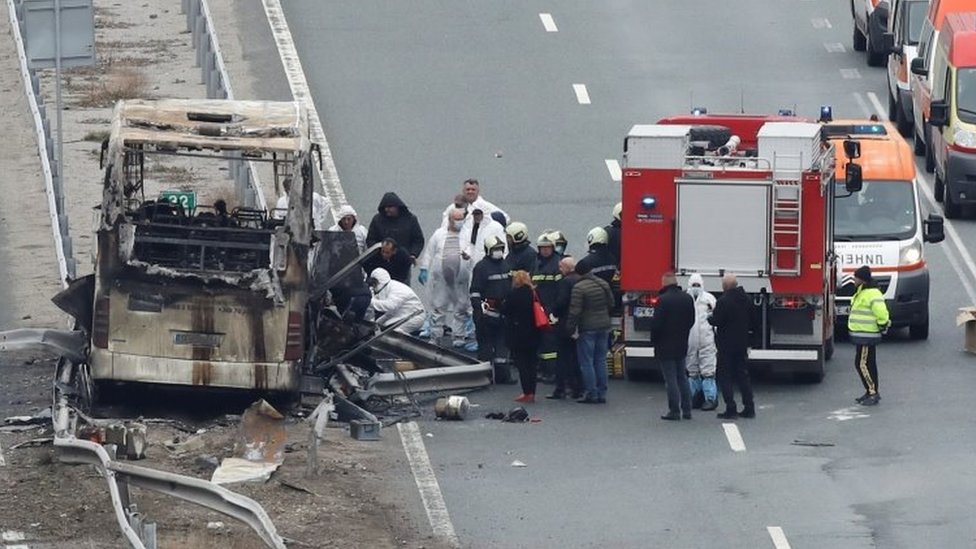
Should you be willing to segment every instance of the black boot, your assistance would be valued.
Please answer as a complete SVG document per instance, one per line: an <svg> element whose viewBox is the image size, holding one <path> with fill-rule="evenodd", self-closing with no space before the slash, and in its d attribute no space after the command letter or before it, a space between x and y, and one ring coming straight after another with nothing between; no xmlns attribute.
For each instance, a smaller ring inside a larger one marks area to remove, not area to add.
<svg viewBox="0 0 976 549"><path fill-rule="evenodd" d="M742 410L740 411L738 415L743 418L755 418L756 416L754 405L750 406L744 406Z"/></svg>
<svg viewBox="0 0 976 549"><path fill-rule="evenodd" d="M725 412L719 413L718 412L717 417L721 419L734 420L738 418L738 414L736 409L734 405L731 407L727 407Z"/></svg>

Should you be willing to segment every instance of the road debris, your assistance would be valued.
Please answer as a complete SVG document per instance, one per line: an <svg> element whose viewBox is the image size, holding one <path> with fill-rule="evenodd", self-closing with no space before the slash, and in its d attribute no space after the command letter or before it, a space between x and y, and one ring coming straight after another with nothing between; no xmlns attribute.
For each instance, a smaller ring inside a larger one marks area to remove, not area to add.
<svg viewBox="0 0 976 549"><path fill-rule="evenodd" d="M438 399L435 404L434 408L436 417L443 419L454 420L464 420L470 409L470 402L466 397L462 396L454 395Z"/></svg>
<svg viewBox="0 0 976 549"><path fill-rule="evenodd" d="M799 446L816 447L833 447L836 445L834 443L824 442L819 442L800 440L792 440L791 445Z"/></svg>
<svg viewBox="0 0 976 549"><path fill-rule="evenodd" d="M239 482L253 481L266 482L284 461L284 447L287 436L284 425L284 416L262 398L250 406L243 414L239 438L235 445L235 457L225 458L213 473L211 481L216 484L227 484Z"/></svg>
<svg viewBox="0 0 976 549"><path fill-rule="evenodd" d="M519 460L515 460L511 463L511 467L518 468L523 468L527 467L527 464Z"/></svg>

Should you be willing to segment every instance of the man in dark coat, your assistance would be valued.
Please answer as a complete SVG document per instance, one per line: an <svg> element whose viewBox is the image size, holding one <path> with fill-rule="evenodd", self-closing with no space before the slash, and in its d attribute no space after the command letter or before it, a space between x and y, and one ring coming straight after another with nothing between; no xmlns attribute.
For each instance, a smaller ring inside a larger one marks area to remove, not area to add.
<svg viewBox="0 0 976 549"><path fill-rule="evenodd" d="M403 250L393 238L384 238L379 252L364 262L364 268L367 273L371 273L375 268L383 268L389 273L392 279L408 285L410 284L410 277L411 267L413 263L410 256L407 252Z"/></svg>
<svg viewBox="0 0 976 549"><path fill-rule="evenodd" d="M717 364L716 377L726 407L724 412L717 415L722 419L751 418L755 417L755 407L752 389L746 362L749 342L749 330L753 323L752 301L739 284L735 275L729 274L722 278L723 294L717 301L714 311L709 319L709 323L716 327ZM743 409L738 412L734 398L733 381L738 385L743 401Z"/></svg>
<svg viewBox="0 0 976 549"><path fill-rule="evenodd" d="M491 361L493 365L495 382L502 384L516 383L510 367L504 316L502 312L502 305L511 289L511 270L504 260L505 243L499 237L492 235L487 238L484 245L486 256L474 266L469 290L478 345L478 360Z"/></svg>
<svg viewBox="0 0 976 549"><path fill-rule="evenodd" d="M690 331L695 324L696 314L693 298L678 286L675 274L669 271L662 276L662 285L654 311L651 330L655 356L659 361L668 396L669 412L660 418L665 420L691 419L692 401L685 366Z"/></svg>
<svg viewBox="0 0 976 549"><path fill-rule="evenodd" d="M550 313L557 319L557 326L555 330L551 330L558 339L557 361L556 368L556 387L551 395L546 396L547 399L561 399L568 395L575 399L582 399L582 380L575 340L566 328L571 300L571 295L574 284L580 279L580 275L575 273L576 262L574 258L566 256L559 261L559 270L563 277L558 283L559 292L555 303Z"/></svg>
<svg viewBox="0 0 976 549"><path fill-rule="evenodd" d="M537 240L537 246L538 255L532 281L536 289L538 297L546 312L553 318L552 314L559 296L559 283L563 277L559 267L560 257L555 253L554 244L547 233L543 233ZM546 330L540 334L539 351L539 370L540 376L544 382L551 383L555 378L558 355L558 336L555 330Z"/></svg>
<svg viewBox="0 0 976 549"><path fill-rule="evenodd" d="M393 192L388 192L382 198L377 209L378 213L373 218L369 226L365 245L370 246L387 238L391 238L399 244L415 262L420 255L425 243L424 235L416 216L410 212L406 204Z"/></svg>

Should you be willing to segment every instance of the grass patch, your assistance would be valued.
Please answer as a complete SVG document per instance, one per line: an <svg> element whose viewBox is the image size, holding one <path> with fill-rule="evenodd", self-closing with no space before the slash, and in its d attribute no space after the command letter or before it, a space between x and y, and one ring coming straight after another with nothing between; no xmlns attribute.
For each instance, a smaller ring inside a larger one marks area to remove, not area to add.
<svg viewBox="0 0 976 549"><path fill-rule="evenodd" d="M90 81L88 89L83 91L78 104L83 107L108 107L114 105L117 101L126 99L145 98L149 87L148 79L144 73L135 68L126 67L113 70L105 78L96 78Z"/></svg>

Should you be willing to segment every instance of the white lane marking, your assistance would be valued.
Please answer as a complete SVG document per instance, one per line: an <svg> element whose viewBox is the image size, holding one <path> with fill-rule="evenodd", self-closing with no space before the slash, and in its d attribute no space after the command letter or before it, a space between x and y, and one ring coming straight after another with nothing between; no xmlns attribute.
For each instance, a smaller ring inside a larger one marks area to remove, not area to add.
<svg viewBox="0 0 976 549"><path fill-rule="evenodd" d="M427 515L435 536L452 547L460 547L460 543L449 516L447 508L418 427L415 422L398 423L399 434L426 511Z"/></svg>
<svg viewBox="0 0 976 549"><path fill-rule="evenodd" d="M736 424L732 423L723 423L723 429L731 449L736 452L742 452L746 451L746 446Z"/></svg>
<svg viewBox="0 0 976 549"><path fill-rule="evenodd" d="M830 413L827 417L830 419L840 422L847 421L853 419L860 419L870 417L869 415L863 412L863 408L857 407L849 407L836 410Z"/></svg>
<svg viewBox="0 0 976 549"><path fill-rule="evenodd" d="M550 13L540 13L539 16L546 31L547 32L558 32L558 29L554 20Z"/></svg>
<svg viewBox="0 0 976 549"><path fill-rule="evenodd" d="M870 116L871 112L869 107L862 94L858 92L854 92L853 95L857 103L863 114L866 118Z"/></svg>
<svg viewBox="0 0 976 549"><path fill-rule="evenodd" d="M25 534L22 532L11 530L7 530L0 533L0 539L5 542L24 541L26 538Z"/></svg>
<svg viewBox="0 0 976 549"><path fill-rule="evenodd" d="M614 159L606 159L605 162L607 168L610 174L611 179L616 182L620 182L622 179L622 173L621 168L618 161Z"/></svg>
<svg viewBox="0 0 976 549"><path fill-rule="evenodd" d="M854 68L848 68L844 69L838 69L843 79L861 79L861 74L858 69Z"/></svg>
<svg viewBox="0 0 976 549"><path fill-rule="evenodd" d="M944 222L945 233L952 245L946 252L950 264L956 272L971 302L976 303L976 289L971 282L976 280L976 263L967 249L951 221L947 219ZM941 209L935 199L932 189L934 185L930 175L921 168L916 171L920 182L919 186L930 212L937 212ZM868 96L880 117L887 117L886 110L873 92L868 92ZM964 266L972 278L967 277L962 267Z"/></svg>
<svg viewBox="0 0 976 549"><path fill-rule="evenodd" d="M825 51L832 53L842 53L846 52L846 48L842 43L836 42L830 42L824 43Z"/></svg>
<svg viewBox="0 0 976 549"><path fill-rule="evenodd" d="M872 92L868 92L866 95L871 104L874 108L878 114L883 120L888 118L887 109L883 106L878 97L876 93Z"/></svg>
<svg viewBox="0 0 976 549"><path fill-rule="evenodd" d="M6 466L6 463L3 454L2 447L0 447L0 467Z"/></svg>
<svg viewBox="0 0 976 549"><path fill-rule="evenodd" d="M811 21L812 26L816 29L827 29L832 28L832 26L828 19L824 18L812 18Z"/></svg>
<svg viewBox="0 0 976 549"><path fill-rule="evenodd" d="M791 547L782 528L777 526L768 526L767 530L773 542L775 549L791 549Z"/></svg>
<svg viewBox="0 0 976 549"><path fill-rule="evenodd" d="M279 0L262 0L264 8L294 100L301 102L308 112L309 126L312 141L320 145L323 168L318 172L324 188L325 196L329 199L331 212L334 220L338 220L338 212L341 207L347 205L347 200L343 191L332 153L330 148L320 119L314 104L304 71Z"/></svg>
<svg viewBox="0 0 976 549"><path fill-rule="evenodd" d="M577 98L578 102L583 105L587 105L591 103L589 95L585 84L573 84L573 88Z"/></svg>

